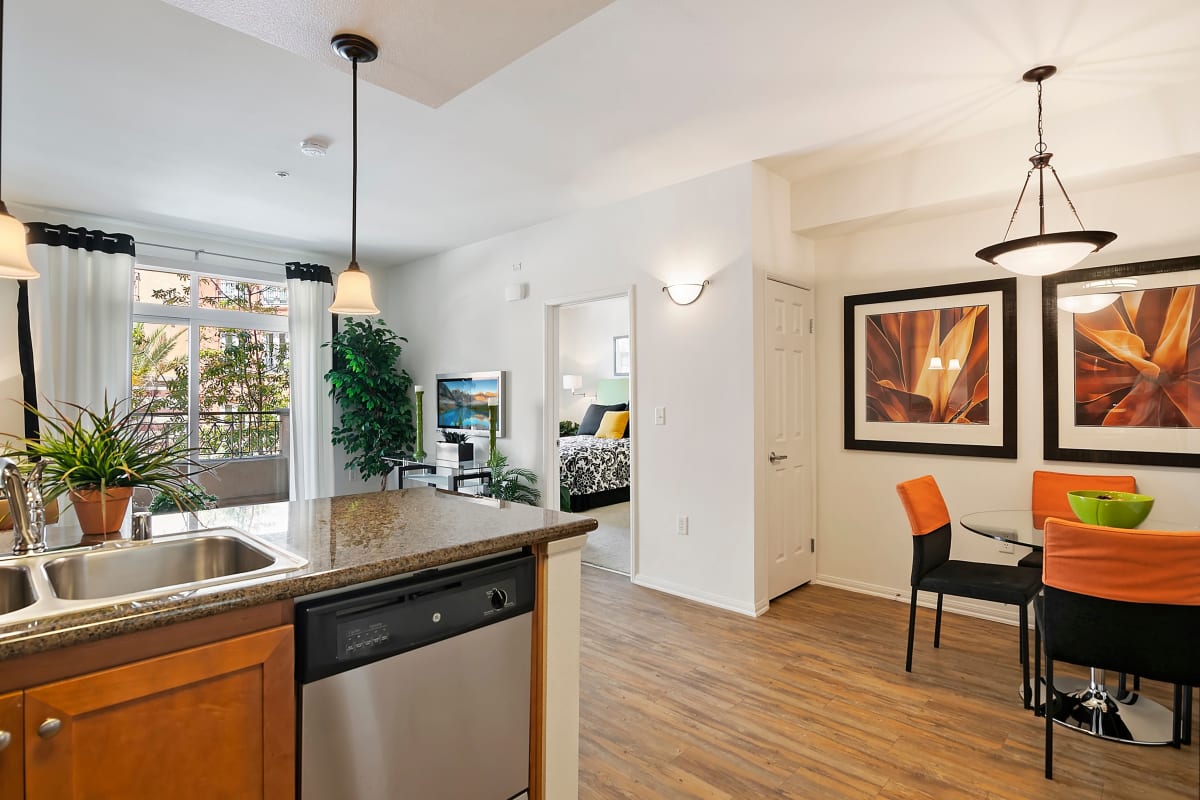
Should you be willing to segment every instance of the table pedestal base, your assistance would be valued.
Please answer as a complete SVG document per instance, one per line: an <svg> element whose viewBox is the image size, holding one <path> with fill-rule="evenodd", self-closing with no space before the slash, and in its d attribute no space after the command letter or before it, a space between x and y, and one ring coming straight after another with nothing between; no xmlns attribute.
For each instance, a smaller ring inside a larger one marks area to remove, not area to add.
<svg viewBox="0 0 1200 800"><path fill-rule="evenodd" d="M1131 692L1120 698L1105 689L1102 676L1099 682L1068 678L1056 678L1054 695L1049 698L1043 676L1042 697L1048 700L1054 721L1062 726L1103 739L1125 743L1156 746L1173 744L1173 711L1135 692Z"/></svg>

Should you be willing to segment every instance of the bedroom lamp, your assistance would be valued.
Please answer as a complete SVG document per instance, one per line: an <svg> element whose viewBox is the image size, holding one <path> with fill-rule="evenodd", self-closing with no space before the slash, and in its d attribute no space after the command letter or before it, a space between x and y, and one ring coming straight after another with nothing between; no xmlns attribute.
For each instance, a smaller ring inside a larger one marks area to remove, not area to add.
<svg viewBox="0 0 1200 800"><path fill-rule="evenodd" d="M361 270L356 259L357 180L358 170L357 76L358 63L376 60L379 52L377 45L367 38L352 33L339 33L332 38L331 45L338 55L352 63L352 198L351 223L351 256L348 268L338 276L334 300L328 311L337 314L359 316L379 315L380 310L373 301L369 276Z"/></svg>
<svg viewBox="0 0 1200 800"><path fill-rule="evenodd" d="M10 215L2 199L0 199L0 277L25 280L39 278L39 273L32 265L28 257L25 225ZM0 113L3 108L2 98L3 36L3 25L4 3L0 0Z"/></svg>
<svg viewBox="0 0 1200 800"><path fill-rule="evenodd" d="M668 295L672 301L679 305L688 305L694 302L701 294L704 288L710 283L707 279L700 283L683 283L667 285L663 289Z"/></svg>
<svg viewBox="0 0 1200 800"><path fill-rule="evenodd" d="M563 376L563 386L564 390L570 390L573 395L578 396L584 396L585 392L582 391L583 379L581 375L572 375L568 374Z"/></svg>
<svg viewBox="0 0 1200 800"><path fill-rule="evenodd" d="M1116 238L1117 234L1107 231L1086 230L1050 160L1052 156L1043 140L1042 103L1042 82L1057 73L1056 66L1046 65L1033 68L1022 75L1024 81L1037 84L1038 121L1038 138L1034 155L1029 158L1031 165L1002 241L979 250L977 257L1019 275L1038 276L1053 274L1073 267L1089 255L1101 249ZM1081 230L1045 233L1045 175L1047 167ZM1007 240L1011 231L1030 179L1037 172L1039 224L1039 235Z"/></svg>

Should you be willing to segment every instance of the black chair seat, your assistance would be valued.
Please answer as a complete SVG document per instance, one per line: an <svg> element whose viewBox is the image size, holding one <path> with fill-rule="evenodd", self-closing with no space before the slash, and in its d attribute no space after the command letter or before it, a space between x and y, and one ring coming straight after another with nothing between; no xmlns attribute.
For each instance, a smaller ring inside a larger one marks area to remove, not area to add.
<svg viewBox="0 0 1200 800"><path fill-rule="evenodd" d="M1024 556L1017 562L1017 566L1036 569L1040 571L1043 566L1043 556L1042 551L1037 550L1029 553Z"/></svg>
<svg viewBox="0 0 1200 800"><path fill-rule="evenodd" d="M1038 570L1016 566L956 560L949 560L934 568L919 580L917 588L924 591L1008 604L1023 605L1036 597L1041 587L1041 574Z"/></svg>

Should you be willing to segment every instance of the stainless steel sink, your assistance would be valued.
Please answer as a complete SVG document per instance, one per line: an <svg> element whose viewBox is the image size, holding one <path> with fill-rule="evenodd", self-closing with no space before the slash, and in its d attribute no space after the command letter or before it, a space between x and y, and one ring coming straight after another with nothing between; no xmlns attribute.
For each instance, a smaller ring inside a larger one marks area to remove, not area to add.
<svg viewBox="0 0 1200 800"><path fill-rule="evenodd" d="M14 566L0 567L0 615L20 610L33 604L37 598L34 592L31 577L28 569Z"/></svg>
<svg viewBox="0 0 1200 800"><path fill-rule="evenodd" d="M277 557L241 538L218 534L172 541L159 541L143 547L87 552L60 557L46 563L45 568L52 590L57 597L68 600L82 600L142 593L254 572L276 564Z"/></svg>
<svg viewBox="0 0 1200 800"><path fill-rule="evenodd" d="M150 603L158 599L180 596L215 586L251 580L304 567L307 560L233 528L220 528L162 536L148 541L116 540L92 547L7 559L0 563L0 624L51 617L58 614L125 603Z"/></svg>

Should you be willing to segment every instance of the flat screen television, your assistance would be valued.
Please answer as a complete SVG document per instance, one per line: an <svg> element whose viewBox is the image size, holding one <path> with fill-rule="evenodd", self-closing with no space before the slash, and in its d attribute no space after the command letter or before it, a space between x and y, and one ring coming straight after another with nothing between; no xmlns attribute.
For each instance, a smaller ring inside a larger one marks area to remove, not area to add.
<svg viewBox="0 0 1200 800"><path fill-rule="evenodd" d="M437 374L436 379L436 395L437 427L444 430L461 431L486 435L489 431L489 401L495 398L498 402L497 436L503 436L506 407L505 392L505 373L501 371Z"/></svg>

